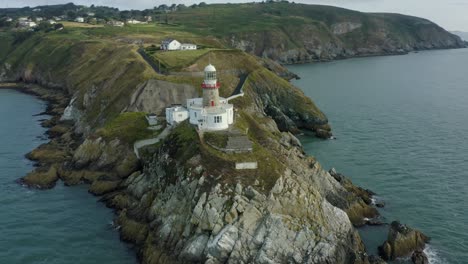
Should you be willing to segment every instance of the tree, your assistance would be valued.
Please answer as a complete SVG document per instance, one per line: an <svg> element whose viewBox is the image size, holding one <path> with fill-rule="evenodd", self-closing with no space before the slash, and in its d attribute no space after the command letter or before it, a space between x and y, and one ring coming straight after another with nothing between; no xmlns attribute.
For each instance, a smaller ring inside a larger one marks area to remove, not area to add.
<svg viewBox="0 0 468 264"><path fill-rule="evenodd" d="M67 12L67 17L70 19L74 19L78 16L77 15L75 11L71 11L71 10Z"/></svg>

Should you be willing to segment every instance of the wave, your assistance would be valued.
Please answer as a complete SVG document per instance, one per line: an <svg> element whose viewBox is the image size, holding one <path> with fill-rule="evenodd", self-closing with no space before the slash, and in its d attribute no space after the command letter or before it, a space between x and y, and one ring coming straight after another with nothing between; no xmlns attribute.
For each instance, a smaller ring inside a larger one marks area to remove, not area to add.
<svg viewBox="0 0 468 264"><path fill-rule="evenodd" d="M432 264L448 264L448 261L445 260L441 257L440 256L435 248L430 245L426 245L425 250L424 248L424 253L427 255L429 263Z"/></svg>

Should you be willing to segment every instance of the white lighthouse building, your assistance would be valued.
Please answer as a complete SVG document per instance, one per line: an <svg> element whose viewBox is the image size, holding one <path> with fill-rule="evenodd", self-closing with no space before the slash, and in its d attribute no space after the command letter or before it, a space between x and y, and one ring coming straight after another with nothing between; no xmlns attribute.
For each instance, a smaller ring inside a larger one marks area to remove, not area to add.
<svg viewBox="0 0 468 264"><path fill-rule="evenodd" d="M237 95L227 99L219 96L219 92L220 84L217 80L216 68L210 64L204 70L204 80L202 84L203 96L202 98L196 98L188 99L187 102L186 108L179 106L171 107L166 109L166 120L170 125L183 121L188 118L190 123L197 126L201 130L215 131L228 129L230 125L234 123L234 109L233 105L228 103L229 99L237 97Z"/></svg>

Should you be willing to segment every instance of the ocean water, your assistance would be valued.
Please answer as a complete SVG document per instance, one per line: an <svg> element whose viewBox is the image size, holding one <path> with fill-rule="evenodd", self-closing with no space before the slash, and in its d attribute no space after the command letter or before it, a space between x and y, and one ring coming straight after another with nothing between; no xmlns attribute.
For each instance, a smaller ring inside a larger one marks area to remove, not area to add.
<svg viewBox="0 0 468 264"><path fill-rule="evenodd" d="M289 66L289 69L303 78L292 82L306 93L327 114L337 139L324 141L305 135L300 137L308 153L316 157L325 168L335 167L338 171L348 176L357 184L375 191L379 197L386 201L386 206L381 212L388 222L398 220L422 231L433 239L427 250L431 263L468 263L468 49L412 53L408 55L352 59L327 63ZM376 252L376 247L384 241L387 234L387 227L368 227L360 230L370 252Z"/></svg>
<svg viewBox="0 0 468 264"><path fill-rule="evenodd" d="M111 225L113 213L94 197L87 193L86 186L66 187L60 182L55 189L47 190L36 190L23 187L14 181L27 174L33 167L33 163L27 160L24 155L35 147L47 141L44 135L45 129L39 125L39 121L47 116L32 116L45 110L45 103L32 96L23 94L16 91L0 89L0 147L0 263L17 264L89 264L100 263L133 264L137 263L134 252L130 249L128 245L119 241L118 233Z"/></svg>

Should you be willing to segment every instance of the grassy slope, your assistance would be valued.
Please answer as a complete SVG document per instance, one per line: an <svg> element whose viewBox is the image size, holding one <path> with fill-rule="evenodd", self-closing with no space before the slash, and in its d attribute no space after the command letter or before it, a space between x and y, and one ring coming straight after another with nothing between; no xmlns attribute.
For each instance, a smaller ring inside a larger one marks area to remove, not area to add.
<svg viewBox="0 0 468 264"><path fill-rule="evenodd" d="M334 59L333 53L340 53L345 49L363 55L377 54L397 52L400 48L409 49L413 47L422 48L431 48L431 43L440 48L460 46L461 42L455 37L436 25L424 19L396 14L379 14L365 13L328 6L298 4L278 3L263 4L247 3L245 4L217 4L199 8L182 10L170 14L168 19L171 23L179 25L183 29L191 31L201 35L212 35L223 40L226 46L238 46L240 42L245 41L251 44L245 49L256 55L266 55L276 60L287 61L281 58L281 53L290 50L297 50L301 52L299 56L307 56L311 50L331 49L324 54L319 52L315 59ZM360 23L362 27L351 32L339 35L333 34L333 26L342 22ZM288 58L289 62L310 60L305 58ZM346 53L338 55L343 57L353 56ZM278 50L280 54L276 54L274 50Z"/></svg>
<svg viewBox="0 0 468 264"><path fill-rule="evenodd" d="M137 85L150 78L155 78L155 74L136 52L137 47L104 39L92 38L80 31L74 30L63 31L45 34L39 33L19 44L15 48L4 61L12 65L12 72L20 73L25 81L36 81L48 85L53 83L58 86L67 88L70 95L77 95L82 108L86 108L86 116L89 123L93 126L98 126L104 124L105 120L114 118L128 103L128 99ZM83 99L86 92L91 99L85 104Z"/></svg>
<svg viewBox="0 0 468 264"><path fill-rule="evenodd" d="M200 90L201 76L168 76L156 74L137 52L138 46L130 43L139 39L142 30L148 30L145 36L148 41L146 45L156 44L156 39L161 39L171 32L153 25L143 25L139 27L118 28L108 27L101 28L71 27L59 32L37 33L21 43L17 43L5 61L12 66L11 73L28 81L38 82L47 85L51 84L68 89L68 94L77 96L79 107L84 110L87 122L93 128L100 127L117 117L126 106L131 95L139 85L152 78L178 83L190 84ZM235 100L237 107L255 109L255 97L262 97L264 93L288 90L295 91L287 95L298 103L288 104L290 108L306 112L319 118L325 117L308 98L304 96L293 86L265 68L262 60L239 50L210 48L197 51L158 53L154 55L164 60L174 69L187 72L201 72L208 63L213 63L218 69L218 77L222 85L220 95L228 98L239 84L241 75L248 76L249 83L256 78L263 80L257 84L261 89L249 91L246 97ZM1 45L8 46L11 41L6 41L10 38L2 38ZM304 105L313 105L308 109L303 109Z"/></svg>

